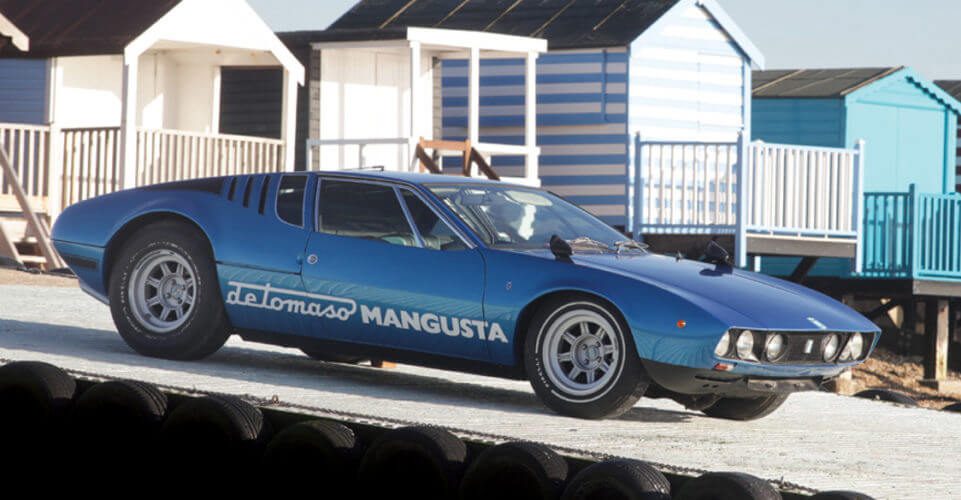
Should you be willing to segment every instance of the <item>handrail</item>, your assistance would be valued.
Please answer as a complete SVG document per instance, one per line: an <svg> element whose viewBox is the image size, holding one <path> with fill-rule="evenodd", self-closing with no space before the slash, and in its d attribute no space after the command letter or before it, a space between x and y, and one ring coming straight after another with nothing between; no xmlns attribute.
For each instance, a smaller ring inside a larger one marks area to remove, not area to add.
<svg viewBox="0 0 961 500"><path fill-rule="evenodd" d="M708 227L717 227L717 234L734 231L739 265L745 263L746 233L790 235L800 238L820 237L827 239L846 238L859 244L863 212L863 177L864 143L859 141L857 149L774 144L757 141L745 144L740 138L737 142L645 141L636 133L634 143L634 215L633 232L640 237L645 232L687 234ZM860 270L861 258L860 253L854 260L854 270Z"/></svg>

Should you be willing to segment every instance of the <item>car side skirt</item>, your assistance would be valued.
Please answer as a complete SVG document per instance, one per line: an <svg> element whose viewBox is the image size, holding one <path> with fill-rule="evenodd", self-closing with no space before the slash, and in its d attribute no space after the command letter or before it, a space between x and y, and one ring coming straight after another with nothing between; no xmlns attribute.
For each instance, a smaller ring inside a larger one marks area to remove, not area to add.
<svg viewBox="0 0 961 500"><path fill-rule="evenodd" d="M363 344L312 338L305 336L258 330L239 329L235 332L242 338L248 341L304 349L325 350L338 354L368 358L439 369L517 380L526 380L526 375L521 367L497 364L414 351Z"/></svg>

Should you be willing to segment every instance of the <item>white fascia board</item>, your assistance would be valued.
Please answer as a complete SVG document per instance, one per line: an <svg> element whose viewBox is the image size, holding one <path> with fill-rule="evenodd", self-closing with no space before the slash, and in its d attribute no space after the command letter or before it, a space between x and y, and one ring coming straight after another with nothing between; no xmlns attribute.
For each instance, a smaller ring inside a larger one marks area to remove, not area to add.
<svg viewBox="0 0 961 500"><path fill-rule="evenodd" d="M547 52L547 40L538 38L499 34L465 30L455 30L431 28L407 27L407 38L411 41L417 41L424 45L432 45L459 48L477 48L481 50L518 53L526 53L530 52L541 53Z"/></svg>
<svg viewBox="0 0 961 500"><path fill-rule="evenodd" d="M0 13L0 35L2 35L10 38L14 46L24 52L29 51L29 38L15 25Z"/></svg>
<svg viewBox="0 0 961 500"><path fill-rule="evenodd" d="M160 41L168 41L235 49L269 52L278 62L302 86L305 80L305 71L303 66L248 4L243 0L183 0L124 48L124 58L128 61L138 57Z"/></svg>

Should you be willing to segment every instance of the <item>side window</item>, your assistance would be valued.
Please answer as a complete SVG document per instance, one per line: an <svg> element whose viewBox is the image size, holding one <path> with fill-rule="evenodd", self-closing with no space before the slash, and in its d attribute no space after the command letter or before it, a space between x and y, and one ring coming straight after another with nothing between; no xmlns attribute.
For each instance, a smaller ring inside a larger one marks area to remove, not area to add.
<svg viewBox="0 0 961 500"><path fill-rule="evenodd" d="M276 210L279 218L293 226L303 227L304 197L307 177L303 175L286 175L281 178L280 185L277 192Z"/></svg>
<svg viewBox="0 0 961 500"><path fill-rule="evenodd" d="M401 191L406 205L413 221L424 243L424 247L437 250L462 250L467 247L454 231L429 207L418 197L413 193L405 189Z"/></svg>
<svg viewBox="0 0 961 500"><path fill-rule="evenodd" d="M417 242L393 188L389 186L356 182L347 182L331 180L322 180L320 186L318 213L318 230L323 233L374 240L405 246L417 246Z"/></svg>

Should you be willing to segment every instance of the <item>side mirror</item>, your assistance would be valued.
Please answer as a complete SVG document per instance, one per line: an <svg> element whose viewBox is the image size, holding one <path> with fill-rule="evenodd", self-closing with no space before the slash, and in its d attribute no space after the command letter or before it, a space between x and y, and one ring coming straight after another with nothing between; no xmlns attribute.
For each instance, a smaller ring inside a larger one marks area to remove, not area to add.
<svg viewBox="0 0 961 500"><path fill-rule="evenodd" d="M570 261L573 251L569 243L562 238L555 234L550 238L549 247L551 251L555 256L557 260L566 261Z"/></svg>
<svg viewBox="0 0 961 500"><path fill-rule="evenodd" d="M732 265L730 253L713 240L707 243L704 253L704 260L711 263L727 265Z"/></svg>

